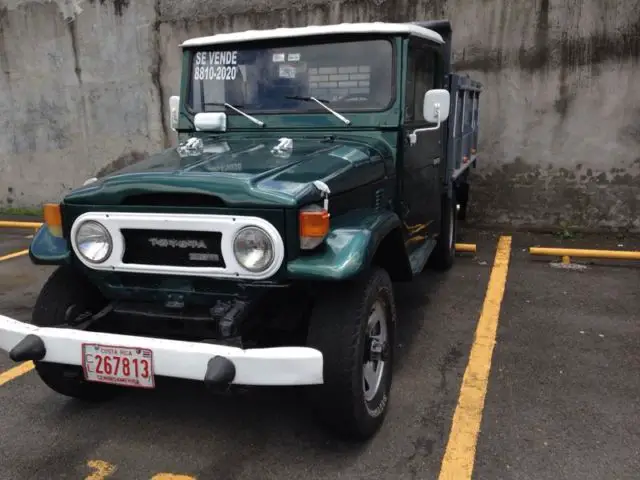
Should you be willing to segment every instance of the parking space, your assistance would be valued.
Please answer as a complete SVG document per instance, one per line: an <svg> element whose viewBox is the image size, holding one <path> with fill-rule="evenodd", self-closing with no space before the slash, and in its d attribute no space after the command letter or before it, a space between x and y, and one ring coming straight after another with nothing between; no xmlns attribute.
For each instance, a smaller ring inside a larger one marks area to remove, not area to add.
<svg viewBox="0 0 640 480"><path fill-rule="evenodd" d="M637 470L640 429L638 395L640 279L640 268L629 261L607 266L587 265L587 269L553 268L547 259L531 259L525 248L537 244L550 245L554 239L515 233L510 248L506 248L504 300L494 265L500 235L492 232L465 231L459 241L477 244L477 253L460 255L453 270L442 275L428 271L413 283L398 285L396 293L401 321L391 407L385 425L371 442L358 446L338 441L315 426L299 389L254 389L232 396L213 395L198 383L164 380L155 391L129 390L112 402L86 407L51 392L32 370L0 386L0 421L2 425L0 470L2 478L137 479L186 478L211 479L410 479L465 478L466 464L474 462L473 479L528 478L629 478ZM27 321L38 291L52 268L34 266L24 256L0 263L0 313ZM0 373L15 366L4 353L0 353ZM0 251L28 246L3 244L6 235L0 230ZM497 343L493 349L491 328L497 328ZM482 382L483 371L488 375L488 386ZM611 246L618 246L619 239L609 239ZM480 319L483 331L475 333Z"/></svg>
<svg viewBox="0 0 640 480"><path fill-rule="evenodd" d="M33 229L10 229L2 228L0 231L0 258L4 257L11 254L22 251L27 248L34 231Z"/></svg>
<svg viewBox="0 0 640 480"><path fill-rule="evenodd" d="M522 235L514 236L511 266L502 309L477 454L474 479L545 479L574 478L584 480L638 478L640 470L640 341L640 262L604 260L590 261L571 259L577 263L564 266L554 258L529 259L528 247L537 244L548 246L561 244L576 248L587 248L640 250L638 239L592 236L561 241L553 236Z"/></svg>
<svg viewBox="0 0 640 480"><path fill-rule="evenodd" d="M31 264L26 253L34 231L33 229L0 228L0 313L25 321L29 321L32 306L38 291L44 279L43 274L51 268L38 267ZM11 367L15 366L6 355L0 354L0 373Z"/></svg>

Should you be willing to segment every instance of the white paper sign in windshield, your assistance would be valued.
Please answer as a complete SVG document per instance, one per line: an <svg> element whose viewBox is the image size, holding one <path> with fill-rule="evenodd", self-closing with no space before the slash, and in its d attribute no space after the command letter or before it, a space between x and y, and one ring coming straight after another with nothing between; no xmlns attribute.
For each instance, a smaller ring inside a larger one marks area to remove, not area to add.
<svg viewBox="0 0 640 480"><path fill-rule="evenodd" d="M194 80L235 80L237 73L237 51L216 51L212 52L197 52L195 56L194 76Z"/></svg>

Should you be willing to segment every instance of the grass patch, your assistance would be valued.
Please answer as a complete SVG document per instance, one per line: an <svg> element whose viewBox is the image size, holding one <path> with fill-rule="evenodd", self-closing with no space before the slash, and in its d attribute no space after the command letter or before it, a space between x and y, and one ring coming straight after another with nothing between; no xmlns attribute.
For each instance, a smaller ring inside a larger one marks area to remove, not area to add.
<svg viewBox="0 0 640 480"><path fill-rule="evenodd" d="M29 216L42 217L42 209L35 207L12 207L0 205L0 215L9 216Z"/></svg>
<svg viewBox="0 0 640 480"><path fill-rule="evenodd" d="M562 220L559 225L560 227L558 231L554 232L555 236L561 239L569 240L579 238L577 232L571 230L567 222Z"/></svg>

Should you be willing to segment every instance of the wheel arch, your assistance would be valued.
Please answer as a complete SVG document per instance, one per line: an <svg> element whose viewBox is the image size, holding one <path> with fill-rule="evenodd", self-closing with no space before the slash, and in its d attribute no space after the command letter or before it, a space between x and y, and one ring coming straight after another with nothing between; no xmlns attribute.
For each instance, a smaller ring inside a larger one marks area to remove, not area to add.
<svg viewBox="0 0 640 480"><path fill-rule="evenodd" d="M405 249L402 231L400 227L395 227L380 241L372 257L371 263L385 269L390 276L392 281L408 281L413 277L412 272L408 256Z"/></svg>
<svg viewBox="0 0 640 480"><path fill-rule="evenodd" d="M411 268L404 244L401 220L395 212L389 210L383 211L369 209L354 211L336 219L324 244L315 254L300 256L287 264L287 273L289 279L323 280L344 280L355 277L373 263L386 269L393 280L408 279L412 277Z"/></svg>

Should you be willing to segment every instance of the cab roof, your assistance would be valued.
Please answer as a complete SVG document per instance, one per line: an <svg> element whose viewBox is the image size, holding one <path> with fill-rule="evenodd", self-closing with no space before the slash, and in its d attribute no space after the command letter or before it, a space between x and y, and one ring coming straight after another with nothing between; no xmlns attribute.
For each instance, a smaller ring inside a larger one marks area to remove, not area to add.
<svg viewBox="0 0 640 480"><path fill-rule="evenodd" d="M415 24L405 23L373 22L369 23L346 23L327 25L316 25L301 27L282 28L259 30L250 30L228 33L222 33L214 35L189 39L183 42L180 46L185 47L204 46L233 43L251 42L261 40L291 38L320 35L347 34L407 34L433 41L440 44L444 43L443 38L437 32Z"/></svg>

